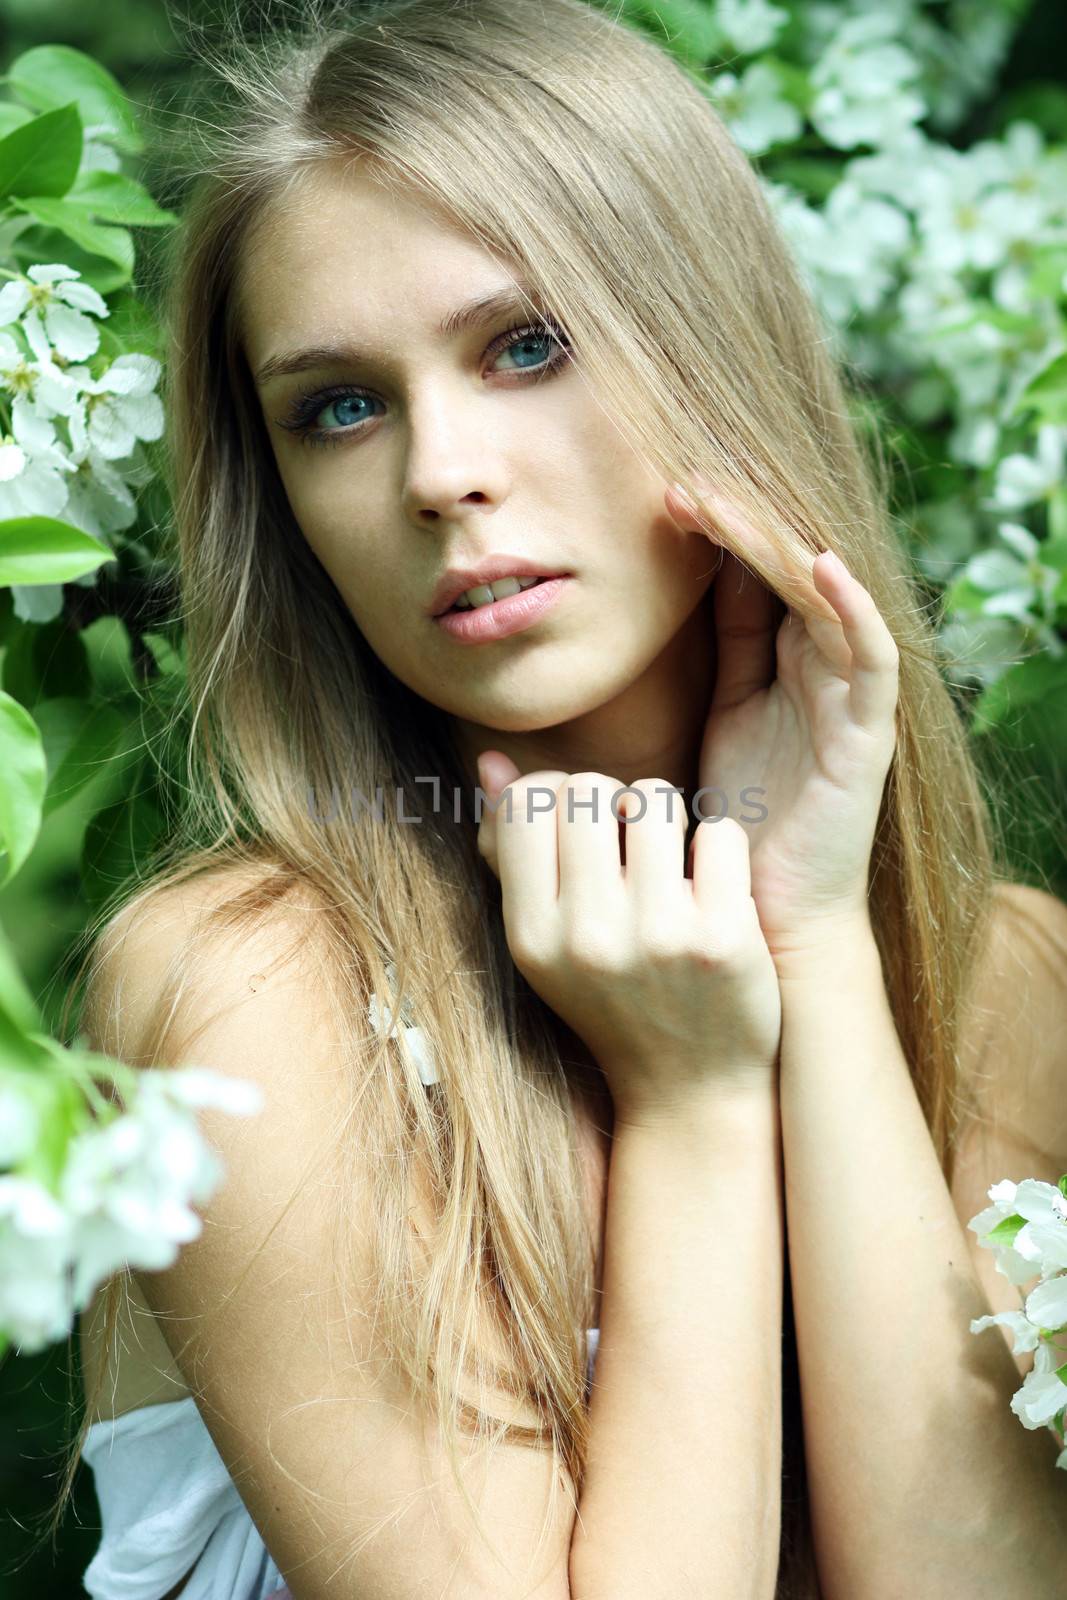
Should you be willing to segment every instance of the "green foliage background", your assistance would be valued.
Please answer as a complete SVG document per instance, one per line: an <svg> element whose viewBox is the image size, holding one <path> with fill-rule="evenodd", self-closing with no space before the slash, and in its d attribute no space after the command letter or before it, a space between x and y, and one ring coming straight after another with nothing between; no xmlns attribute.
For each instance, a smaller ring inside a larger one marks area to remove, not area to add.
<svg viewBox="0 0 1067 1600"><path fill-rule="evenodd" d="M64 613L52 623L28 623L15 616L9 589L0 587L0 686L40 722L49 763L44 822L26 861L0 892L0 921L48 1028L59 1036L60 1008L70 979L69 948L92 910L127 872L133 859L166 825L166 783L152 748L180 641L169 626L173 596L158 546L166 507L157 482L144 491L137 525L124 536L122 560L105 564L95 587L66 586ZM7 1600L40 1600L83 1594L80 1579L98 1540L98 1513L89 1473L82 1471L58 1550L33 1547L38 1526L54 1495L78 1351L60 1344L39 1356L0 1361L0 1596ZM135 106L166 104L189 72L162 0L0 0L0 65L3 69L33 45L63 43L85 51L115 74ZM1067 142L1067 69L1062 48L1063 9L1057 0L1018 5L1020 27L996 89L949 138L959 150L1000 131L1012 115L1028 115L1052 142ZM998 719L993 737L1016 756L1020 793L1030 791L1040 803L1060 792L1067 763L1067 677L1060 662L1038 660L1007 715ZM1061 836L1041 820L1028 827L1026 807L1016 795L1018 822L1012 838L1020 877L1044 876L1067 898ZM923 479L923 495L932 496L944 467L930 441L901 427L895 439L910 481L901 484L902 504ZM150 305L108 293L114 310L107 329L129 349L156 353ZM662 39L664 20L698 36L707 7L702 0L665 0L657 5L633 2L627 12ZM136 227L136 288L149 280L159 233ZM182 16L194 22L211 14L203 0L184 0ZM84 264L74 247L33 259ZM139 176L154 193L152 151L139 160ZM898 425L888 396L884 424L891 435ZM158 692L147 710L140 691L150 682Z"/></svg>

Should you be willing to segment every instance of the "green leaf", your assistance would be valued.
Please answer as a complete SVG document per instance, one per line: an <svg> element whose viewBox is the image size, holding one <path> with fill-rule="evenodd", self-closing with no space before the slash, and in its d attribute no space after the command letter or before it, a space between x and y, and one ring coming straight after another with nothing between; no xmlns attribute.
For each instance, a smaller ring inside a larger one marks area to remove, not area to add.
<svg viewBox="0 0 1067 1600"><path fill-rule="evenodd" d="M40 734L31 714L13 697L0 690L0 773L4 774L0 787L0 846L7 854L0 878L0 889L12 878L27 858L39 832L46 781L46 763Z"/></svg>
<svg viewBox="0 0 1067 1600"><path fill-rule="evenodd" d="M40 223L56 230L70 238L89 254L95 254L115 263L123 273L125 282L132 276L134 260L134 245L129 232L123 228L90 221L85 211L63 199L53 199L35 194L14 202L20 210L31 215Z"/></svg>
<svg viewBox="0 0 1067 1600"><path fill-rule="evenodd" d="M40 702L56 697L83 694L90 677L88 655L84 641L85 630L79 631L69 625L63 614L47 623L20 622L12 633L2 661L2 687L32 713Z"/></svg>
<svg viewBox="0 0 1067 1600"><path fill-rule="evenodd" d="M42 815L48 816L101 774L103 767L112 760L122 740L126 722L115 707L107 704L93 705L81 698L67 696L41 701L33 709L41 735L49 774Z"/></svg>
<svg viewBox="0 0 1067 1600"><path fill-rule="evenodd" d="M1013 120L1027 120L1036 123L1050 142L1061 143L1067 141L1067 91L1061 83L1039 80L1024 83L1008 92L993 110L990 136L1000 137Z"/></svg>
<svg viewBox="0 0 1067 1600"><path fill-rule="evenodd" d="M158 226L173 225L179 220L177 214L160 208L143 185L123 174L98 170L91 170L81 175L66 196L67 203L84 209L87 215L130 226Z"/></svg>
<svg viewBox="0 0 1067 1600"><path fill-rule="evenodd" d="M1059 1378L1061 1382L1067 1385L1067 1362L1055 1370L1055 1376Z"/></svg>
<svg viewBox="0 0 1067 1600"><path fill-rule="evenodd" d="M82 127L76 106L67 106L36 118L13 131L0 141L0 199L33 194L49 197L62 196L70 188L77 174L82 152Z"/></svg>
<svg viewBox="0 0 1067 1600"><path fill-rule="evenodd" d="M183 676L186 670L183 650L175 645L162 633L150 631L142 634L142 640L149 650L161 674Z"/></svg>
<svg viewBox="0 0 1067 1600"><path fill-rule="evenodd" d="M155 846L164 831L164 819L152 795L135 781L129 796L94 813L85 831L81 863L84 893L94 908L104 903L119 886L131 878L145 857ZM139 770L148 773L143 762Z"/></svg>
<svg viewBox="0 0 1067 1600"><path fill-rule="evenodd" d="M40 516L8 519L0 522L0 585L66 582L98 568L107 561L115 559L112 551L97 538L72 525L53 518Z"/></svg>
<svg viewBox="0 0 1067 1600"><path fill-rule="evenodd" d="M0 1005L0 1068L35 1073L47 1072L48 1056L31 1036L32 1030L24 1029L10 1011Z"/></svg>
<svg viewBox="0 0 1067 1600"><path fill-rule="evenodd" d="M769 155L765 160L762 169L766 178L773 182L787 185L799 191L804 197L819 203L824 202L840 180L843 162L831 158L828 151L828 158L808 157L786 153L780 156Z"/></svg>
<svg viewBox="0 0 1067 1600"><path fill-rule="evenodd" d="M1067 424L1067 352L1061 352L1048 363L1030 382L1020 394L1012 415L1034 408L1045 421L1059 425Z"/></svg>
<svg viewBox="0 0 1067 1600"><path fill-rule="evenodd" d="M117 80L95 59L74 48L64 45L44 45L32 48L16 58L8 69L8 80L15 94L26 104L38 110L46 110L72 101L76 102L87 130L94 136L107 140L128 153L138 153L145 147L130 102Z"/></svg>
<svg viewBox="0 0 1067 1600"><path fill-rule="evenodd" d="M644 28L659 44L684 61L699 64L705 63L722 42L722 31L715 19L714 9L701 0L623 0L627 20Z"/></svg>
<svg viewBox="0 0 1067 1600"><path fill-rule="evenodd" d="M1013 1214L1000 1222L990 1233L985 1236L985 1241L993 1243L998 1246L1008 1246L1012 1245L1017 1235L1026 1224L1026 1219L1018 1214Z"/></svg>
<svg viewBox="0 0 1067 1600"><path fill-rule="evenodd" d="M17 1028L25 1032L41 1029L42 1021L37 1005L23 977L7 934L0 929L0 1008Z"/></svg>
<svg viewBox="0 0 1067 1600"><path fill-rule="evenodd" d="M38 1095L44 1102L39 1139L29 1158L20 1163L20 1172L35 1179L52 1192L58 1190L59 1180L67 1163L70 1140L86 1125L87 1117L84 1097L74 1078L61 1075L54 1070L36 1072Z"/></svg>
<svg viewBox="0 0 1067 1600"><path fill-rule="evenodd" d="M1067 571L1067 488L1061 487L1057 488L1049 498L1048 507L1048 527L1050 536L1042 548L1041 559L1045 564Z"/></svg>
<svg viewBox="0 0 1067 1600"><path fill-rule="evenodd" d="M1017 710L1048 700L1054 711L1060 697L1067 696L1067 655L1055 658L1046 652L1041 652L1011 667L994 682L986 686L973 707L972 731L977 734L990 731Z"/></svg>
<svg viewBox="0 0 1067 1600"><path fill-rule="evenodd" d="M1054 570L1067 572L1067 528L1063 532L1050 529L1050 534L1040 542L1037 558L1041 564ZM1050 510L1058 500L1067 511L1067 491L1060 490L1049 499ZM1050 526L1053 519L1050 513Z"/></svg>
<svg viewBox="0 0 1067 1600"><path fill-rule="evenodd" d="M104 297L128 284L132 275L129 267L120 267L96 253L84 249L67 234L36 222L30 213L20 213L17 219L27 227L14 241L11 252L14 263L24 270L30 265L60 261L77 271L82 279ZM104 321L102 331L108 326Z"/></svg>
<svg viewBox="0 0 1067 1600"><path fill-rule="evenodd" d="M137 680L133 664L132 642L125 620L114 614L107 614L99 617L87 627L81 630L81 641L86 652L87 670L95 691L102 697L121 702L135 693Z"/></svg>
<svg viewBox="0 0 1067 1600"><path fill-rule="evenodd" d="M18 127L22 126L32 119L32 113L27 109L12 102L0 102L0 138L4 137Z"/></svg>
<svg viewBox="0 0 1067 1600"><path fill-rule="evenodd" d="M964 612L970 614L980 613L984 602L990 598L989 591L982 589L962 572L950 584L945 591L943 599L944 613L946 619L952 612Z"/></svg>

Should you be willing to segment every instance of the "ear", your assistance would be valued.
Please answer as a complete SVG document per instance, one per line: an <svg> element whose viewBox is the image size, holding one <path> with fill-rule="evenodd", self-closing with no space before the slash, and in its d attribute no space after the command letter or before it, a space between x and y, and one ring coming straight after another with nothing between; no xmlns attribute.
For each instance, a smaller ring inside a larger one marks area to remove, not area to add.
<svg viewBox="0 0 1067 1600"><path fill-rule="evenodd" d="M664 503L669 514L682 530L714 535L714 525L705 512L699 510L689 491L681 483L671 483L665 492ZM708 496L712 486L704 480L699 480L694 483L695 490L702 495Z"/></svg>

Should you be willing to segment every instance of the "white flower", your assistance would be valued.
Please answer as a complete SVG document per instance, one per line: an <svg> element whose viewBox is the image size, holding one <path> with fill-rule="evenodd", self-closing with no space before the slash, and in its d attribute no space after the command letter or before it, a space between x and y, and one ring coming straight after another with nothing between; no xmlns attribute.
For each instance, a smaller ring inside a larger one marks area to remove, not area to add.
<svg viewBox="0 0 1067 1600"><path fill-rule="evenodd" d="M789 20L789 12L764 0L717 0L714 10L716 22L722 31L728 44L741 54L754 54L767 49L774 43L783 27Z"/></svg>
<svg viewBox="0 0 1067 1600"><path fill-rule="evenodd" d="M137 518L137 502L126 480L113 465L88 449L77 461L77 468L68 481L68 500L64 512L64 520L103 541L105 535L131 526ZM84 575L84 586L91 586L96 580L96 572Z"/></svg>
<svg viewBox="0 0 1067 1600"><path fill-rule="evenodd" d="M1040 1284L1028 1295L1025 1305L1026 1318L1035 1326L1052 1331L1059 1331L1067 1327L1067 1273L1057 1273Z"/></svg>
<svg viewBox="0 0 1067 1600"><path fill-rule="evenodd" d="M1015 1237L1012 1248L1023 1258L1040 1266L1043 1278L1067 1267L1067 1201L1058 1188L1039 1180L1027 1179L1018 1185L1014 1199L1014 1211L1026 1219L1026 1224Z"/></svg>
<svg viewBox="0 0 1067 1600"><path fill-rule="evenodd" d="M0 388L28 401L37 414L44 417L69 414L77 400L78 386L74 376L80 369L75 368L65 374L51 359L50 352L42 359L28 360L13 339L5 333L0 333Z"/></svg>
<svg viewBox="0 0 1067 1600"><path fill-rule="evenodd" d="M873 153L849 158L842 177L858 189L869 194L878 194L892 200L903 209L910 211L913 207L916 169L937 161L943 147L928 139L920 128L909 123L895 138Z"/></svg>
<svg viewBox="0 0 1067 1600"><path fill-rule="evenodd" d="M82 386L84 401L72 411L70 418L71 442L76 455L91 448L106 460L122 459L130 455L138 440L150 441L161 438L164 427L164 413L159 396L153 392L161 371L160 362L144 354L131 353L117 357L99 380L87 379Z"/></svg>
<svg viewBox="0 0 1067 1600"><path fill-rule="evenodd" d="M1033 1368L1011 1400L1011 1409L1027 1429L1033 1430L1047 1425L1067 1404L1067 1385L1056 1374L1057 1355L1049 1344L1041 1343L1037 1349Z"/></svg>
<svg viewBox="0 0 1067 1600"><path fill-rule="evenodd" d="M794 139L802 132L803 120L799 112L782 94L781 84L777 73L766 62L754 62L739 77L729 72L719 72L707 91L737 144L749 154L762 153L775 144Z"/></svg>
<svg viewBox="0 0 1067 1600"><path fill-rule="evenodd" d="M153 1270L173 1264L181 1244L199 1236L203 1223L191 1205L210 1199L224 1176L220 1160L201 1135L194 1113L195 1106L212 1106L232 1114L247 1114L262 1107L262 1095L257 1086L247 1082L234 1083L207 1069L153 1070L142 1072L133 1109L105 1125L88 1128L72 1139L60 1186L61 1200L74 1220L74 1295L81 1305L109 1275L125 1264Z"/></svg>
<svg viewBox="0 0 1067 1600"><path fill-rule="evenodd" d="M1027 1282L1039 1269L1043 1280L1067 1266L1067 1201L1058 1188L1039 1180L1027 1179L1017 1185L1010 1180L1004 1180L987 1190L993 1204L972 1218L967 1225L978 1237L983 1246L995 1250L998 1270L1016 1284ZM987 1237L1000 1223L1015 1215L1026 1219L1009 1246L990 1242Z"/></svg>
<svg viewBox="0 0 1067 1600"><path fill-rule="evenodd" d="M1001 433L999 421L993 410L976 410L961 415L949 435L947 443L950 459L979 467L987 467L995 460L1000 443Z"/></svg>
<svg viewBox="0 0 1067 1600"><path fill-rule="evenodd" d="M1013 618L983 616L979 614L960 614L944 624L935 638L935 646L942 671L951 682L968 684L975 681L987 686L996 681L1028 655L1026 630Z"/></svg>
<svg viewBox="0 0 1067 1600"><path fill-rule="evenodd" d="M1062 151L1046 152L1043 134L1035 124L1024 120L1012 121L998 140L982 140L970 148L970 158L981 162L991 182L1004 186L1023 196L1036 196L1049 209L1062 210L1064 203L1064 159Z"/></svg>
<svg viewBox="0 0 1067 1600"><path fill-rule="evenodd" d="M946 151L936 166L916 173L914 202L923 264L927 269L956 273L966 266L985 271L1003 264L1016 241L1030 239L1045 223L1048 208L1039 197L1006 187L992 188L986 166L968 154Z"/></svg>
<svg viewBox="0 0 1067 1600"><path fill-rule="evenodd" d="M68 493L67 475L75 469L59 444L51 424L38 414L24 395L20 395L11 403L13 438L0 437L0 519L30 516L60 517L67 503ZM46 622L59 615L62 609L62 585L56 583L11 585L15 614L23 620Z"/></svg>
<svg viewBox="0 0 1067 1600"><path fill-rule="evenodd" d="M901 259L909 244L911 230L908 218L900 208L881 199L865 196L845 179L834 188L823 209L826 228L816 252L816 264L826 278L832 276L849 290L849 306L870 312L876 309L896 282Z"/></svg>
<svg viewBox="0 0 1067 1600"><path fill-rule="evenodd" d="M1030 1320L1029 1316L1023 1311L1009 1311L979 1317L970 1321L970 1329L971 1333L979 1333L989 1327L1000 1325L1006 1326L1013 1332L1013 1349L1015 1354L1028 1353L1037 1349L1041 1341L1041 1327Z"/></svg>
<svg viewBox="0 0 1067 1600"><path fill-rule="evenodd" d="M1029 530L1018 524L1007 522L999 524L998 535L1010 548L985 550L971 557L964 569L964 575L979 588L990 592L990 597L982 602L981 611L988 615L1011 615L1023 622L1030 622L1036 617L1053 618L1056 606L1056 596L1062 577L1058 570L1040 562L1042 545Z"/></svg>
<svg viewBox="0 0 1067 1600"><path fill-rule="evenodd" d="M11 403L12 436L0 437L0 516L37 515L57 516L65 503L67 489L63 474L71 470L70 460L62 448L50 423L39 415L27 399L20 395Z"/></svg>
<svg viewBox="0 0 1067 1600"><path fill-rule="evenodd" d="M33 1100L26 1092L20 1092L21 1079L19 1074L13 1073L0 1083L0 1168L8 1168L16 1165L36 1147L40 1131L40 1115Z"/></svg>
<svg viewBox="0 0 1067 1600"><path fill-rule="evenodd" d="M191 1205L209 1199L223 1176L222 1166L197 1126L196 1107L211 1107L229 1114L247 1115L262 1108L262 1091L254 1083L226 1078L206 1068L142 1071L131 1108L107 1122L88 1125L71 1138L55 1196L36 1181L10 1176L0 1177L0 1328L30 1353L66 1335L75 1311L85 1306L98 1285L122 1267L157 1269L172 1263L182 1243L198 1236L203 1224Z"/></svg>
<svg viewBox="0 0 1067 1600"><path fill-rule="evenodd" d="M1044 424L1038 427L1036 457L1030 457L1020 453L1008 456L998 465L993 496L989 503L992 508L1019 508L1049 497L1063 483L1065 452L1067 448L1067 428L1054 424Z"/></svg>
<svg viewBox="0 0 1067 1600"><path fill-rule="evenodd" d="M34 1180L0 1175L0 1326L21 1350L31 1354L66 1336L74 1313L69 1270L70 1250L70 1227L65 1211L41 1184Z"/></svg>
<svg viewBox="0 0 1067 1600"><path fill-rule="evenodd" d="M817 92L809 111L809 119L826 142L841 149L863 143L882 145L897 139L926 112L922 98L907 88L920 76L920 65L894 37L899 26L898 19L881 10L845 20L811 70L811 84Z"/></svg>
<svg viewBox="0 0 1067 1600"><path fill-rule="evenodd" d="M901 291L897 301L904 323L899 335L902 342L913 340L917 334L929 335L962 319L971 305L971 300L958 275L931 268L928 262L922 261Z"/></svg>
<svg viewBox="0 0 1067 1600"><path fill-rule="evenodd" d="M68 360L81 360L92 354L99 346L99 330L85 311L102 318L109 314L107 304L90 285L80 282L80 273L63 264L32 265L25 275L7 283L0 291L0 327L20 320L35 353L45 338Z"/></svg>
<svg viewBox="0 0 1067 1600"><path fill-rule="evenodd" d="M987 1237L999 1224L1015 1214L1014 1201L1017 1185L1010 1180L1004 1180L988 1189L987 1193L993 1203L968 1221L967 1227L977 1235L981 1246L995 1250L997 1269L1013 1283L1019 1285L1035 1277L1035 1267L1015 1251L1012 1246L994 1243Z"/></svg>

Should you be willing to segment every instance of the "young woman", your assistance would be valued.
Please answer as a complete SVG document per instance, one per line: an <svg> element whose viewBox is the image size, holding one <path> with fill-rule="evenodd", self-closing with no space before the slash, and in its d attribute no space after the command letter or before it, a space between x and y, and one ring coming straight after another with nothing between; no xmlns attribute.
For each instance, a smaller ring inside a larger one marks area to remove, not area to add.
<svg viewBox="0 0 1067 1600"><path fill-rule="evenodd" d="M1007 1403L1020 1378L1007 1339L973 1339L970 1318L1020 1303L964 1226L1001 1176L1059 1176L1067 1138L1049 1038L1062 1022L1066 908L1045 892L1007 884L978 774L888 511L883 470L863 452L826 339L752 173L695 82L648 40L581 0L413 0L312 21L224 61L233 112L214 110L170 285L169 444L193 718L188 810L169 856L102 918L81 1025L95 1046L147 1066L205 1063L261 1085L266 1108L248 1123L206 1118L228 1177L173 1269L114 1280L83 1320L86 1446L101 1504L104 1536L85 1583L97 1600L260 1596L575 1600L1014 1592L1052 1599L1067 1544L1053 1439L1021 1429Z"/></svg>

